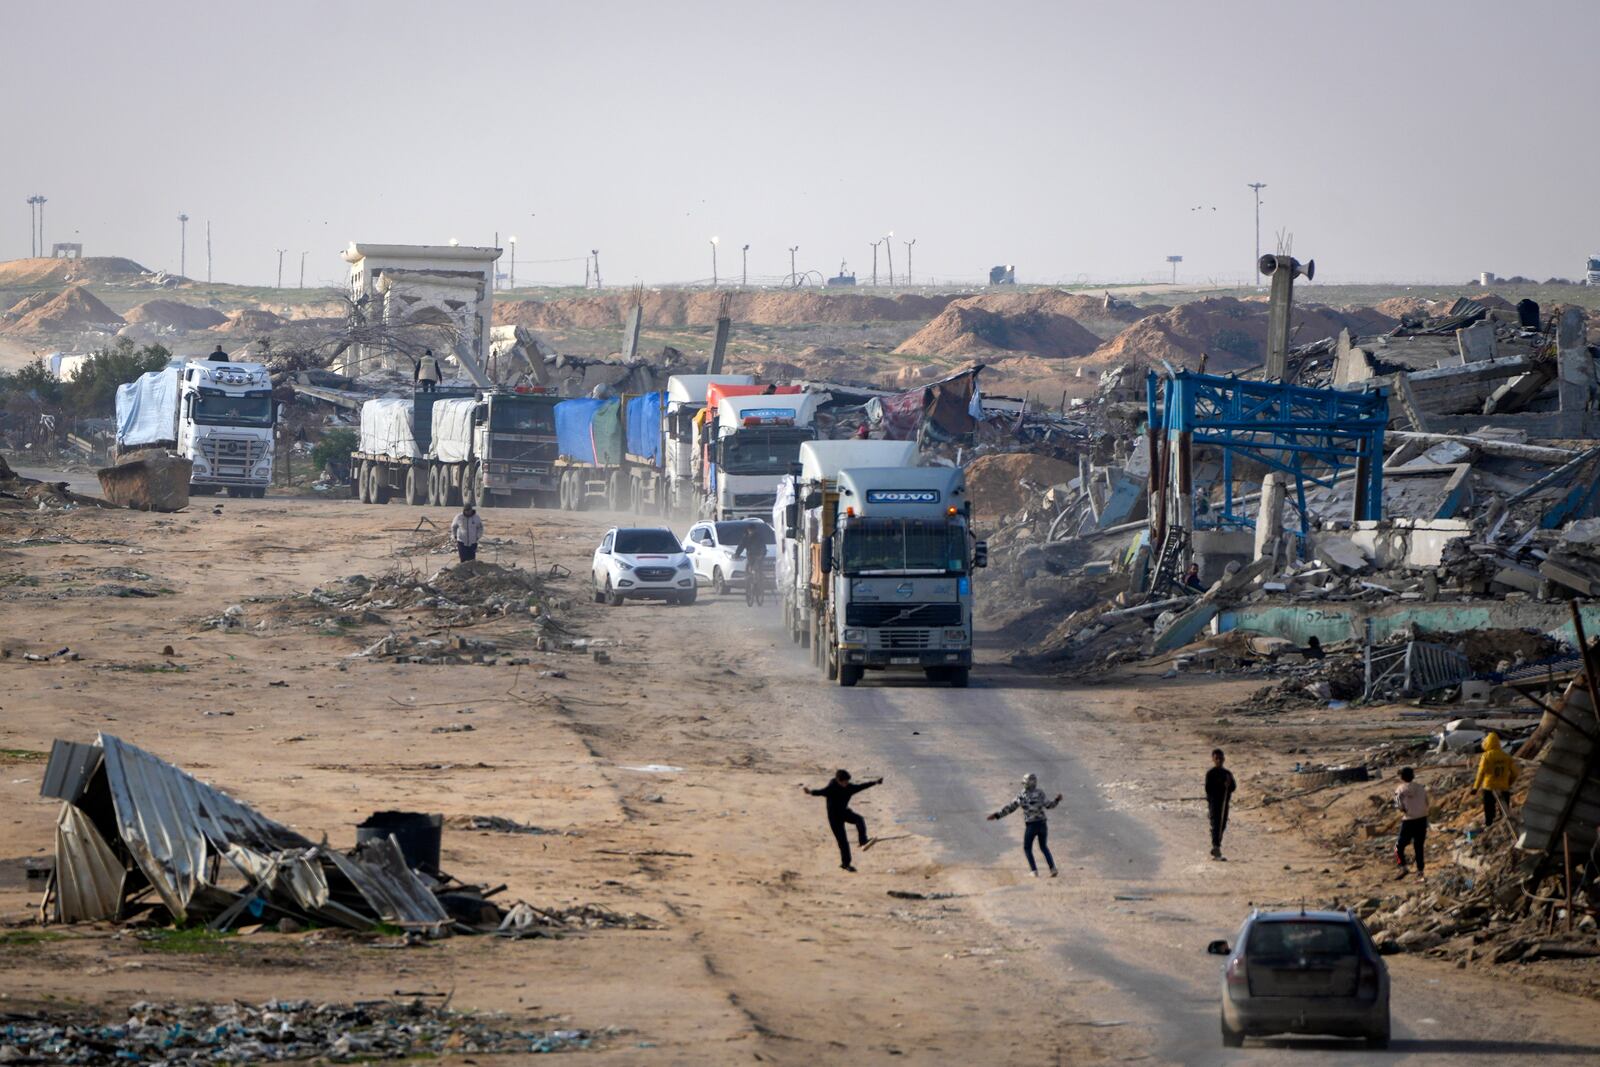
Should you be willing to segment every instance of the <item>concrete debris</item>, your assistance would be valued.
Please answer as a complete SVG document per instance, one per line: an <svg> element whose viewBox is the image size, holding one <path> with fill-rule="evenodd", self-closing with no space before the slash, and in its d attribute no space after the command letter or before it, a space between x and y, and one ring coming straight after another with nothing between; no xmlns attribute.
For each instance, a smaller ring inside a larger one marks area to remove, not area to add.
<svg viewBox="0 0 1600 1067"><path fill-rule="evenodd" d="M241 1063L424 1059L464 1052L517 1055L590 1049L601 1036L582 1029L534 1029L503 1015L456 1012L425 1004L420 998L409 1002L370 1001L342 1004L283 999L261 1003L133 1004L123 1013L108 1017L86 1010L8 1013L0 1033L0 1063L66 1063L88 1065L120 1065L132 1062Z"/></svg>

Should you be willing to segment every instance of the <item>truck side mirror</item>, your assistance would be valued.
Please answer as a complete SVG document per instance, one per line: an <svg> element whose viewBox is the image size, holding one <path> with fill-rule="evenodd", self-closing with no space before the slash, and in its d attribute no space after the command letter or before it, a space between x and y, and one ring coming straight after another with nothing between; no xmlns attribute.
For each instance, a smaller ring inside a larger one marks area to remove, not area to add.
<svg viewBox="0 0 1600 1067"><path fill-rule="evenodd" d="M820 490L814 490L808 493L804 501L807 510L821 506L823 500L823 496Z"/></svg>
<svg viewBox="0 0 1600 1067"><path fill-rule="evenodd" d="M820 564L823 575L831 574L833 567L833 535L823 537L820 547Z"/></svg>
<svg viewBox="0 0 1600 1067"><path fill-rule="evenodd" d="M988 558L988 549L986 541L977 541L974 546L973 553L973 566L976 568L983 568L987 566Z"/></svg>
<svg viewBox="0 0 1600 1067"><path fill-rule="evenodd" d="M799 507L798 502L790 502L785 509L785 522L786 528L785 535L791 539L795 537L798 523Z"/></svg>

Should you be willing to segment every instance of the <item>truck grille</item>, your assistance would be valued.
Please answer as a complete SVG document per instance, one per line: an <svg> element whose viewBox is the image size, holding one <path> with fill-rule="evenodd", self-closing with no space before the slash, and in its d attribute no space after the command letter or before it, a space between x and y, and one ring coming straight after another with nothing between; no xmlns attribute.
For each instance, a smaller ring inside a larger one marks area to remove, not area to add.
<svg viewBox="0 0 1600 1067"><path fill-rule="evenodd" d="M263 454L265 442L255 438L213 437L201 438L198 443L201 453L210 466L212 477L218 479L247 479Z"/></svg>
<svg viewBox="0 0 1600 1067"><path fill-rule="evenodd" d="M928 648L930 643L930 631L922 629L883 629L876 632L877 647L892 650L918 650Z"/></svg>
<svg viewBox="0 0 1600 1067"><path fill-rule="evenodd" d="M671 579L675 572L673 568L663 567L639 567L634 571L641 580L650 581L665 581Z"/></svg>
<svg viewBox="0 0 1600 1067"><path fill-rule="evenodd" d="M846 607L846 625L853 627L879 627L893 619L901 625L923 627L956 627L962 624L962 605L958 603L905 604L901 603L852 603Z"/></svg>

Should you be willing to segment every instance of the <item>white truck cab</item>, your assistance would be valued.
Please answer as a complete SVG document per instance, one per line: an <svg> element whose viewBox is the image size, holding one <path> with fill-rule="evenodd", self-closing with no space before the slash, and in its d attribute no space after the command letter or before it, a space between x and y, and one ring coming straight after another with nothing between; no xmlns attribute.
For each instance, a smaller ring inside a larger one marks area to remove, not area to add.
<svg viewBox="0 0 1600 1067"><path fill-rule="evenodd" d="M771 514L779 481L788 475L803 443L815 439L815 415L822 396L812 393L725 396L719 401L713 457L715 494L711 516L719 520L753 517L764 518Z"/></svg>

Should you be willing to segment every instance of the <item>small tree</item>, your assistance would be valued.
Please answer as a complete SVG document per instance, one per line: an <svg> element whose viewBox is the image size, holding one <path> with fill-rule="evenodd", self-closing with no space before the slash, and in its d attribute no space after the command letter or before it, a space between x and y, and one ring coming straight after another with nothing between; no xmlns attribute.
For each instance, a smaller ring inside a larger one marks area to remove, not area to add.
<svg viewBox="0 0 1600 1067"><path fill-rule="evenodd" d="M99 350L86 360L74 378L61 385L61 404L66 411L79 416L96 417L110 416L114 413L116 391L120 385L134 381L144 373L162 369L172 358L170 351L156 343L137 348L129 338L120 338L111 348Z"/></svg>
<svg viewBox="0 0 1600 1067"><path fill-rule="evenodd" d="M326 432L312 450L311 458L316 471L329 471L337 481L348 477L350 454L357 449L359 441L356 431L348 428L338 428Z"/></svg>

